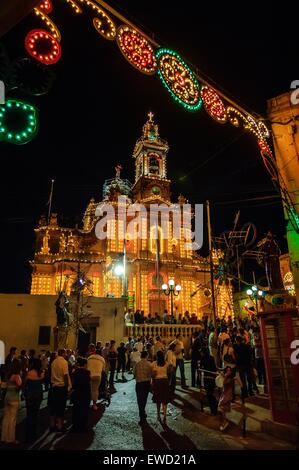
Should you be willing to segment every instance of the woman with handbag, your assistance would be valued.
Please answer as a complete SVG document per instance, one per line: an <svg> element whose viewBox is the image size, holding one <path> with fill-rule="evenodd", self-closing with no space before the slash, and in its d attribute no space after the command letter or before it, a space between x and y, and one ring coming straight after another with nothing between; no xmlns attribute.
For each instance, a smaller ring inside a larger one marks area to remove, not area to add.
<svg viewBox="0 0 299 470"><path fill-rule="evenodd" d="M218 410L221 414L221 418L220 431L224 431L230 423L226 418L226 413L231 410L231 404L233 396L233 387L234 381L233 372L231 367L226 367L223 372L223 387L221 395L219 401L218 406Z"/></svg>
<svg viewBox="0 0 299 470"><path fill-rule="evenodd" d="M223 368L230 367L232 371L233 379L236 375L236 360L232 343L230 338L228 338L223 341L222 350L222 354L221 358L222 360ZM235 382L233 382L233 395L232 400L234 403L235 399Z"/></svg>
<svg viewBox="0 0 299 470"><path fill-rule="evenodd" d="M15 434L17 415L20 404L20 389L22 384L22 380L20 375L21 369L21 365L19 359L13 359L6 378L7 384L6 393L4 403L4 415L2 425L1 441L8 443L18 444L15 438Z"/></svg>

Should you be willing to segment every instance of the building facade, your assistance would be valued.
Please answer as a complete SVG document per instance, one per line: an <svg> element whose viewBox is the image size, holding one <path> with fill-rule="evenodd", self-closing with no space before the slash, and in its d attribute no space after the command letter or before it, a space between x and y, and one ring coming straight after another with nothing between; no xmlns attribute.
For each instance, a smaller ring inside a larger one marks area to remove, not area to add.
<svg viewBox="0 0 299 470"><path fill-rule="evenodd" d="M268 100L268 117L271 124L275 154L280 180L282 180L288 191L293 205L293 223L291 223L289 215L285 209L285 219L287 223L287 239L288 243L290 264L289 268L284 274L289 273L286 280L287 284L294 284L295 294L296 292L297 305L299 305L299 205L299 97L298 88L290 93L286 93ZM285 195L282 191L282 198L284 201Z"/></svg>
<svg viewBox="0 0 299 470"><path fill-rule="evenodd" d="M165 295L161 289L162 284L174 279L176 283L181 285L181 291L174 299L174 314L188 312L195 313L200 317L204 314L211 314L211 290L208 259L200 256L191 246L191 218L181 218L179 223L170 209L175 206L181 210L188 201L181 194L175 204L171 199L171 181L167 175L167 156L169 148L168 143L160 138L158 128L153 119L153 115L149 113L147 121L143 127L142 135L136 143L133 153L135 165L135 178L133 184L120 176L121 167L117 165L115 178L104 181L102 200L98 201L91 199L84 214L82 228L62 227L58 224L57 216L53 213L49 221L42 217L36 230L36 249L32 267L32 277L31 294L40 295L58 294L62 289L69 293L77 271L83 273L91 282L86 288L86 293L95 297L128 297L127 307L133 310L140 309L147 314L171 309L171 299ZM221 317L233 314L232 307L232 291L229 285L216 285L216 300L217 314ZM153 218L149 208L160 207L169 216L166 221L158 210L157 218ZM217 257L213 260L217 263Z"/></svg>

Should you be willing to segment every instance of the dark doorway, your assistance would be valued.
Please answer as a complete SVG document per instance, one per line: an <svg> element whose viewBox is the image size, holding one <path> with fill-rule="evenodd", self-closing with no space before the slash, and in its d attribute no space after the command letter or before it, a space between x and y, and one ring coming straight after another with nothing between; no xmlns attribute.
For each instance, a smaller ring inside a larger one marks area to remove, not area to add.
<svg viewBox="0 0 299 470"><path fill-rule="evenodd" d="M78 343L78 350L80 355L85 356L87 352L89 344L92 343L96 344L96 327L89 327L85 329L86 333L82 332L84 331L79 330Z"/></svg>

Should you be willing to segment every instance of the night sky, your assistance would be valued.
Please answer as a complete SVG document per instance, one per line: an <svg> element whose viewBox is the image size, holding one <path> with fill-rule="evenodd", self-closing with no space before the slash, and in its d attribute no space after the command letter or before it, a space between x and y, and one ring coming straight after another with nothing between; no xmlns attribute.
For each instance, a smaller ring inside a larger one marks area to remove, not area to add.
<svg viewBox="0 0 299 470"><path fill-rule="evenodd" d="M8 96L27 99L38 106L40 114L40 130L38 136L27 145L19 146L0 143L2 168L1 175L1 226L2 248L1 292L30 292L30 261L34 252L34 229L41 214L46 214L51 178L55 179L53 211L58 213L60 223L68 227L81 222L84 210L92 195L97 200L101 199L103 181L115 175L114 167L118 162L124 166L123 176L133 181L134 165L132 154L135 142L139 137L148 112L153 110L162 138L168 141L170 148L168 156L168 175L173 181L174 200L182 192L190 201L199 203L209 199L211 203L213 230L216 235L231 228L236 210L241 208L241 222L251 221L258 227L258 239L269 229L277 234L282 251L286 251L284 234L285 226L281 204L277 201L229 202L275 194L270 178L264 167L254 137L228 125L218 125L202 110L192 114L173 101L157 75L150 77L141 74L126 61L120 52L115 41L106 41L93 28L92 17L85 8L83 15L74 15L68 5L61 1L53 0L54 10L51 15L62 32L62 60L52 67L57 77L50 92L44 96L31 98L15 90ZM265 115L267 99L288 91L292 80L298 79L298 26L292 25L296 13L260 3L259 8L243 2L235 5L230 2L183 2L179 8L170 0L133 1L107 1L150 35L153 33L160 44L176 50L216 85L249 110ZM25 36L30 29L43 26L38 19L31 15L0 39L12 59L27 55L23 45ZM202 253L207 253L207 239ZM193 10L198 3L201 9Z"/></svg>

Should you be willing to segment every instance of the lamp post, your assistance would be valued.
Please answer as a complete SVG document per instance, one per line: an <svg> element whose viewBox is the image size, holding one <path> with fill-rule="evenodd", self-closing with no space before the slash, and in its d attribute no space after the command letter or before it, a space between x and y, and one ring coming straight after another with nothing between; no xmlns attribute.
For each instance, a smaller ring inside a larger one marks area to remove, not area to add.
<svg viewBox="0 0 299 470"><path fill-rule="evenodd" d="M256 315L258 315L258 298L259 300L262 296L263 298L264 293L262 290L258 289L259 288L255 285L252 286L252 287L246 290L247 295L249 296L251 300L255 300Z"/></svg>
<svg viewBox="0 0 299 470"><path fill-rule="evenodd" d="M170 296L171 302L171 323L173 323L173 300L174 296L178 296L181 290L181 285L177 284L174 283L176 282L172 279L171 278L168 282L168 284L163 284L162 287L163 293L168 296Z"/></svg>

